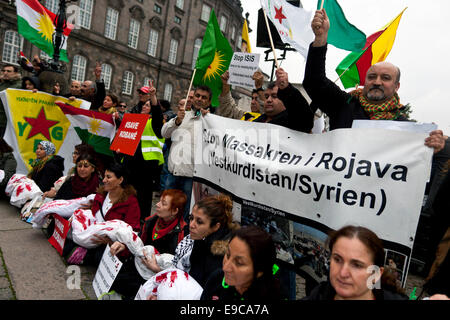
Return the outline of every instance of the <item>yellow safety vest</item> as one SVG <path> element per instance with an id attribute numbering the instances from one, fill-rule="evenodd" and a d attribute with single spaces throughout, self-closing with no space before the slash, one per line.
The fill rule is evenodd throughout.
<path id="1" fill-rule="evenodd" d="M 249 121 L 250 121 L 250 122 L 255 120 L 261 116 L 261 114 L 259 113 L 250 112 L 246 112 L 240 120 Z"/>
<path id="2" fill-rule="evenodd" d="M 163 147 L 165 142 L 165 138 L 158 138 L 154 132 L 152 126 L 152 119 L 150 118 L 147 122 L 145 128 L 141 137 L 141 148 L 144 160 L 158 160 L 160 165 L 164 163 L 163 151 Z"/>

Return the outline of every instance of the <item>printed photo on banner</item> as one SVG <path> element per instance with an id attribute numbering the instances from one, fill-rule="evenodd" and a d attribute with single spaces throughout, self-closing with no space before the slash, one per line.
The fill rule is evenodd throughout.
<path id="1" fill-rule="evenodd" d="M 293 226 L 294 236 L 293 234 L 294 252 L 294 263 L 296 272 L 304 278 L 308 278 L 308 277 L 318 283 L 326 281 L 329 270 L 329 253 L 326 247 L 327 234 L 317 229 L 294 221 Z"/>

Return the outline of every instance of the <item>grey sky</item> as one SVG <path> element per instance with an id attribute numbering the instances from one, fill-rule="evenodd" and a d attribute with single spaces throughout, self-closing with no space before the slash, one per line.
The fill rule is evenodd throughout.
<path id="1" fill-rule="evenodd" d="M 420 122 L 435 122 L 445 134 L 450 135 L 450 103 L 447 99 L 449 90 L 445 88 L 450 65 L 447 55 L 450 50 L 450 38 L 447 33 L 448 29 L 442 27 L 450 21 L 450 1 L 440 0 L 427 1 L 419 0 L 340 0 L 339 2 L 348 20 L 368 36 L 382 28 L 393 19 L 406 7 L 398 28 L 395 43 L 389 55 L 386 60 L 399 66 L 402 72 L 399 93 L 401 104 L 411 103 L 413 112 L 411 117 Z M 260 7 L 260 0 L 246 0 L 242 1 L 243 13 L 249 12 L 250 28 L 254 30 L 250 34 L 252 52 L 262 53 L 260 65 L 264 72 L 270 75 L 273 62 L 264 62 L 264 52 L 266 48 L 256 48 L 257 11 Z M 290 82 L 303 82 L 305 61 L 299 53 L 288 51 L 286 60 L 281 63 L 281 67 L 288 71 Z M 339 77 L 334 70 L 339 63 L 349 52 L 341 50 L 329 45 L 327 56 L 327 76 L 334 81 Z M 302 0 L 305 9 L 315 11 L 317 0 Z M 276 50 L 278 57 L 282 51 Z M 337 84 L 343 88 L 339 80 Z"/>

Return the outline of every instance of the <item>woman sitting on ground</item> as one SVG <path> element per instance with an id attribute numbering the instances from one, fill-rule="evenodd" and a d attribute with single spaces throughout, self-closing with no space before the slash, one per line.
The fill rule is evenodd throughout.
<path id="1" fill-rule="evenodd" d="M 223 259 L 223 265 L 221 269 L 212 274 L 205 286 L 201 299 L 206 300 L 239 301 L 243 300 L 248 301 L 274 301 L 281 300 L 283 296 L 281 293 L 280 284 L 276 274 L 277 268 L 275 264 L 276 254 L 276 249 L 273 241 L 271 235 L 259 227 L 255 226 L 247 226 L 234 231 Z"/>
<path id="2" fill-rule="evenodd" d="M 199 201 L 194 205 L 190 217 L 189 230 L 190 234 L 181 241 L 177 247 L 175 255 L 172 263 L 175 267 L 187 272 L 203 287 L 211 274 L 222 267 L 222 261 L 231 232 L 239 227 L 232 220 L 232 201 L 230 197 L 222 194 L 206 197 Z M 155 272 L 160 272 L 161 269 L 156 262 L 155 256 L 149 256 L 145 255 L 143 261 L 149 269 Z"/>
<path id="3" fill-rule="evenodd" d="M 31 164 L 32 168 L 28 175 L 28 177 L 35 181 L 41 191 L 45 193 L 46 191 L 50 190 L 54 183 L 59 178 L 63 175 L 64 165 L 64 159 L 59 156 L 54 154 L 56 149 L 53 143 L 48 141 L 40 141 L 36 149 L 36 160 Z"/>
<path id="4" fill-rule="evenodd" d="M 142 229 L 141 237 L 144 246 L 151 245 L 160 253 L 166 253 L 174 255 L 178 244 L 189 232 L 189 228 L 183 218 L 183 211 L 186 203 L 187 197 L 181 190 L 171 189 L 163 191 L 159 201 L 156 205 L 156 209 L 155 214 L 146 219 Z M 111 288 L 122 295 L 127 299 L 134 299 L 140 286 L 144 284 L 146 280 L 142 278 L 137 270 L 133 259 L 126 259 Z M 112 255 L 116 255 L 127 250 L 125 244 L 117 241 L 111 245 L 110 251 Z M 124 257 L 130 257 L 128 251 Z"/>
<path id="5" fill-rule="evenodd" d="M 5 189 L 8 182 L 12 176 L 16 173 L 17 163 L 14 156 L 12 147 L 7 144 L 4 139 L 0 137 L 0 170 L 1 174 L 0 185 L 0 193 L 2 197 L 5 196 Z"/>
<path id="6" fill-rule="evenodd" d="M 56 195 L 62 185 L 73 176 L 75 175 L 76 169 L 77 168 L 76 163 L 79 156 L 83 154 L 88 154 L 93 158 L 95 158 L 95 152 L 92 146 L 82 143 L 80 144 L 79 144 L 74 147 L 74 151 L 72 153 L 72 158 L 74 165 L 68 172 L 67 175 L 62 183 L 57 182 L 51 189 L 43 194 L 43 198 L 55 198 Z M 96 160 L 92 163 L 98 164 Z M 98 174 L 98 169 L 97 172 Z"/>
<path id="7" fill-rule="evenodd" d="M 82 197 L 86 197 L 91 194 L 96 193 L 99 186 L 100 181 L 98 173 L 96 168 L 95 159 L 90 155 L 86 153 L 79 156 L 76 161 L 76 167 L 75 174 L 67 179 L 62 185 L 55 196 L 55 200 L 63 199 L 64 200 L 68 200 Z"/>
<path id="8" fill-rule="evenodd" d="M 384 267 L 385 254 L 382 240 L 378 238 L 376 234 L 369 229 L 359 226 L 346 226 L 330 234 L 327 241 L 330 252 L 330 263 L 329 280 L 318 285 L 305 300 L 406 300 L 409 298 L 404 294 L 402 289 L 397 287 L 396 280 Z M 374 275 L 368 271 L 370 267 L 378 271 Z M 371 277 L 372 281 L 368 278 Z"/>
<path id="9" fill-rule="evenodd" d="M 83 209 L 90 209 L 98 222 L 108 221 L 116 219 L 121 220 L 125 222 L 132 227 L 134 231 L 139 232 L 140 228 L 140 211 L 136 196 L 136 192 L 133 186 L 128 183 L 128 174 L 126 169 L 123 165 L 116 163 L 112 163 L 105 169 L 105 176 L 103 180 L 103 185 L 99 188 L 91 206 L 82 208 Z M 78 246 L 72 242 L 66 242 L 63 254 L 71 253 L 68 258 L 68 262 L 76 264 L 81 263 L 87 250 Z M 101 246 L 91 250 L 91 257 L 94 258 L 93 264 L 98 265 L 101 259 L 105 246 Z M 97 242 L 101 244 L 106 243 L 112 244 L 109 239 L 99 237 Z M 70 258 L 74 255 L 73 259 Z"/>

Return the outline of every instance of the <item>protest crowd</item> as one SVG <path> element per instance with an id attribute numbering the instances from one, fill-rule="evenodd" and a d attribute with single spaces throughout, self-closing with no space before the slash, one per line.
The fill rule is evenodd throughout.
<path id="1" fill-rule="evenodd" d="M 314 114 L 319 109 L 329 117 L 331 130 L 351 127 L 355 119 L 374 120 L 410 121 L 397 93 L 400 82 L 400 70 L 391 63 L 381 62 L 369 67 L 364 87 L 347 93 L 325 76 L 325 60 L 329 20 L 324 10 L 317 10 L 311 25 L 315 38 L 310 45 L 303 84 L 311 102 L 289 81 L 289 74 L 297 71 L 277 68 L 274 81 L 264 86 L 262 71 L 255 72 L 250 112 L 239 108 L 232 95 L 228 71 L 221 73 L 222 89 L 217 107 L 211 107 L 212 91 L 206 84 L 186 89 L 186 98 L 171 106 L 169 102 L 158 98 L 158 89 L 151 82 L 138 89 L 139 99 L 134 106 L 128 106 L 112 92 L 107 92 L 100 78 L 101 68 L 98 63 L 93 73 L 95 78 L 83 82 L 71 81 L 69 92 L 62 92 L 57 82 L 49 94 L 66 98 L 60 103 L 72 111 L 72 103 L 80 99 L 90 102 L 90 109 L 114 125 L 117 137 L 122 122 L 131 114 L 147 115 L 139 142 L 133 155 L 117 151 L 99 153 L 90 139 L 73 146 L 72 168 L 64 168 L 64 160 L 50 139 L 40 141 L 33 150 L 35 157 L 27 174 L 16 173 L 17 161 L 10 145 L 0 137 L 0 166 L 1 192 L 13 206 L 20 208 L 21 218 L 37 228 L 43 228 L 49 239 L 61 231 L 61 221 L 70 225 L 60 252 L 68 264 L 100 266 L 106 249 L 123 264 L 108 292 L 102 294 L 98 299 L 145 299 L 248 301 L 275 301 L 295 299 L 289 291 L 290 281 L 283 276 L 277 261 L 277 246 L 267 229 L 234 221 L 232 196 L 222 193 L 193 198 L 195 134 L 195 124 L 211 114 L 242 121 L 280 126 L 313 136 Z M 327 280 L 308 289 L 305 300 L 408 300 L 407 295 L 396 279 L 393 264 L 385 265 L 383 241 L 371 230 L 371 226 L 347 225 L 330 233 L 327 242 L 329 255 L 323 263 Z M 449 261 L 450 159 L 442 156 L 449 153 L 450 141 L 441 130 L 433 130 L 424 141 L 425 146 L 433 149 L 433 164 L 424 208 L 432 213 L 432 227 L 425 272 L 426 280 L 424 287 L 432 299 L 446 299 L 450 292 L 448 270 Z M 17 65 L 3 65 L 1 72 L 0 91 L 11 89 L 29 90 L 36 93 L 43 91 L 37 75 L 47 69 L 46 62 L 36 56 L 31 62 L 19 56 L 20 69 Z M 7 126 L 6 107 L 3 102 L 0 107 L 0 133 L 3 137 Z M 371 280 L 374 286 L 367 286 L 371 274 L 366 272 L 368 266 L 377 266 L 381 272 Z M 159 197 L 155 212 L 151 212 L 153 195 Z M 27 71 L 31 76 L 21 76 L 21 71 Z"/>

